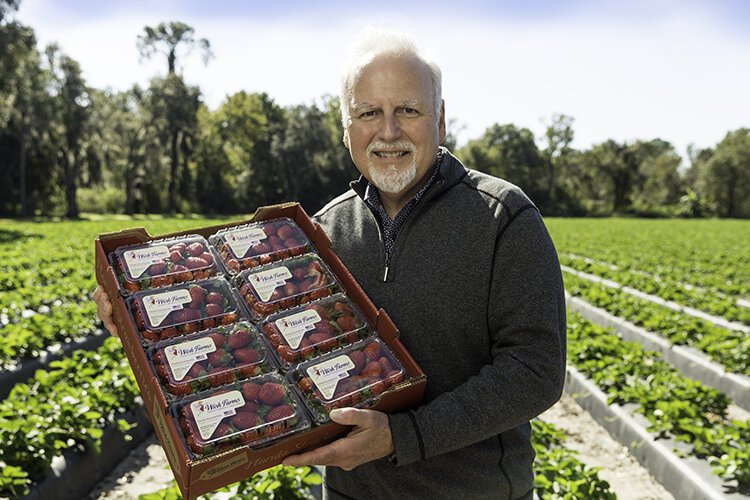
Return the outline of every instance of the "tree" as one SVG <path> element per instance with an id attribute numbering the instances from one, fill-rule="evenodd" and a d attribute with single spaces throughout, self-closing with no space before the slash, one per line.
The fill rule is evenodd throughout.
<path id="1" fill-rule="evenodd" d="M 67 207 L 66 212 L 67 217 L 75 218 L 79 216 L 76 194 L 78 180 L 81 174 L 81 168 L 83 160 L 83 148 L 88 132 L 87 128 L 90 111 L 90 100 L 88 94 L 89 90 L 82 76 L 79 64 L 68 56 L 61 53 L 56 45 L 52 44 L 45 50 L 53 78 L 59 123 L 57 128 L 53 131 L 58 145 L 58 163 L 62 168 Z"/>
<path id="2" fill-rule="evenodd" d="M 148 59 L 158 52 L 162 54 L 167 58 L 168 75 L 176 74 L 177 55 L 181 51 L 185 55 L 189 54 L 196 46 L 202 50 L 202 57 L 205 65 L 212 56 L 209 40 L 202 38 L 197 40 L 194 36 L 194 28 L 182 22 L 170 22 L 168 23 L 160 23 L 156 28 L 148 26 L 144 27 L 144 33 L 137 38 L 137 46 L 142 58 Z"/>
<path id="3" fill-rule="evenodd" d="M 552 213 L 561 213 L 568 202 L 568 196 L 561 196 L 562 199 L 558 199 L 558 193 L 561 173 L 570 170 L 570 162 L 576 151 L 570 146 L 574 138 L 574 132 L 572 127 L 574 118 L 563 114 L 555 114 L 545 131 L 544 140 L 545 147 L 542 151 L 542 156 L 546 165 L 547 175 L 544 198 Z"/>
<path id="4" fill-rule="evenodd" d="M 501 125 L 495 124 L 488 128 L 479 139 L 471 141 L 458 152 L 458 156 L 468 165 L 480 171 L 488 173 L 504 179 L 517 185 L 524 190 L 530 198 L 544 208 L 545 176 L 545 167 L 544 162 L 536 145 L 533 134 L 529 129 L 523 128 L 519 129 L 512 124 Z"/>
<path id="5" fill-rule="evenodd" d="M 705 166 L 699 177 L 699 185 L 714 205 L 717 213 L 720 217 L 746 218 L 750 216 L 750 129 L 742 128 L 728 133 L 716 147 L 710 158 L 706 161 Z"/>

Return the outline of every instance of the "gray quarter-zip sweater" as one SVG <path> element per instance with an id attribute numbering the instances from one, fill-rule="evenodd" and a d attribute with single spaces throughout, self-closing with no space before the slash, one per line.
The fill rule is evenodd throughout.
<path id="1" fill-rule="evenodd" d="M 428 375 L 424 403 L 415 410 L 393 414 L 389 417 L 396 457 L 395 464 L 385 458 L 362 465 L 349 472 L 329 466 L 326 471 L 326 491 L 331 498 L 385 499 L 396 498 L 519 498 L 529 493 L 533 486 L 533 457 L 529 420 L 551 406 L 561 395 L 565 370 L 565 305 L 562 279 L 556 252 L 538 210 L 518 187 L 502 180 L 466 168 L 445 149 L 435 182 L 414 207 L 398 233 L 388 263 L 377 219 L 363 200 L 367 180 L 353 181 L 351 190 L 328 203 L 314 218 L 327 232 L 338 255 L 376 305 L 385 309 L 401 332 L 400 339 Z"/>

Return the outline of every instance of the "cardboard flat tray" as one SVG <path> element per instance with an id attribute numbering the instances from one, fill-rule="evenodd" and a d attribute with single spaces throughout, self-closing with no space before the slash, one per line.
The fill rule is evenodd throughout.
<path id="1" fill-rule="evenodd" d="M 406 380 L 385 393 L 374 408 L 386 412 L 392 412 L 414 407 L 421 401 L 426 384 L 426 375 L 398 339 L 398 330 L 385 311 L 375 306 L 331 248 L 331 241 L 320 226 L 314 223 L 298 203 L 287 203 L 259 208 L 249 219 L 162 235 L 152 236 L 142 227 L 99 235 L 95 242 L 96 279 L 112 300 L 114 321 L 141 392 L 157 435 L 168 459 L 178 485 L 184 497 L 190 499 L 248 477 L 257 472 L 281 463 L 286 456 L 316 448 L 348 433 L 348 427 L 330 422 L 278 441 L 264 448 L 254 450 L 244 446 L 205 458 L 195 459 L 187 449 L 176 423 L 169 413 L 168 403 L 156 377 L 151 369 L 131 315 L 119 290 L 117 279 L 108 257 L 117 247 L 186 234 L 200 234 L 207 238 L 221 229 L 247 223 L 284 217 L 292 218 L 302 229 L 316 248 L 317 252 L 334 273 L 347 294 L 360 308 L 368 320 L 402 363 L 409 375 Z"/>

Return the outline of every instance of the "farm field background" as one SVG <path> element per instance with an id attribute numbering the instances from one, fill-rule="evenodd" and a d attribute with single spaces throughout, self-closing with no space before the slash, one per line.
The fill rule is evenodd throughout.
<path id="1" fill-rule="evenodd" d="M 0 497 L 20 497 L 47 481 L 56 456 L 96 453 L 109 429 L 127 432 L 133 422 L 132 411 L 139 407 L 138 392 L 118 342 L 102 332 L 90 296 L 94 288 L 93 240 L 100 233 L 143 225 L 153 235 L 236 220 L 242 217 L 207 218 L 121 217 L 62 222 L 0 221 L 0 363 L 1 367 L 0 438 L 5 445 L 0 449 Z M 585 219 L 546 218 L 546 222 L 558 250 L 568 293 L 574 298 L 647 331 L 671 345 L 689 348 L 742 382 L 750 373 L 750 220 Z M 612 328 L 604 328 L 572 306 L 569 311 L 569 375 L 586 378 L 601 389 L 611 407 L 627 408 L 659 442 L 678 442 L 674 459 L 695 461 L 727 497 L 750 498 L 750 427 L 747 410 L 724 391 L 711 386 Z M 623 492 L 614 491 L 565 444 L 565 433 L 540 419 L 534 425 L 538 456 L 537 474 L 540 496 L 548 498 L 568 492 L 571 498 L 611 498 Z M 38 371 L 22 372 L 29 365 Z"/>

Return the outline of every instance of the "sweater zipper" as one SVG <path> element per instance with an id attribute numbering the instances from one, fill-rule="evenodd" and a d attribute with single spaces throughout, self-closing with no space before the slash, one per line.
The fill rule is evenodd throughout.
<path id="1" fill-rule="evenodd" d="M 438 179 L 428 190 L 417 203 L 407 217 L 407 218 L 393 242 L 393 250 L 390 257 L 385 249 L 384 238 L 382 233 L 382 229 L 379 222 L 377 223 L 378 229 L 383 247 L 386 256 L 382 281 L 385 283 L 388 277 L 392 258 L 396 250 L 396 243 L 399 239 L 406 231 L 411 222 L 418 211 L 423 206 L 426 199 L 431 199 L 430 194 L 435 193 L 438 187 L 444 182 L 442 179 Z M 376 216 L 376 223 L 378 220 Z"/>

